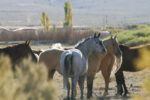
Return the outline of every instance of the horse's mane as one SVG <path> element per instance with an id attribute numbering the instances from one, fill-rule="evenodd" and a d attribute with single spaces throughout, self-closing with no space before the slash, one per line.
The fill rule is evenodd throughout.
<path id="1" fill-rule="evenodd" d="M 119 46 L 125 47 L 129 48 L 130 47 L 124 44 L 119 44 Z"/>
<path id="2" fill-rule="evenodd" d="M 78 48 L 83 44 L 90 39 L 92 38 L 90 37 L 83 39 L 76 44 L 75 47 L 76 48 Z"/>
<path id="3" fill-rule="evenodd" d="M 129 49 L 130 47 L 124 44 L 119 44 L 120 49 L 121 48 L 124 48 Z"/>

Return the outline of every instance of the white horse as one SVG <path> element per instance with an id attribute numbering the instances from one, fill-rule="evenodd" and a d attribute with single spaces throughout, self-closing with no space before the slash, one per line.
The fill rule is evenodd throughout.
<path id="1" fill-rule="evenodd" d="M 100 40 L 100 33 L 97 37 L 95 33 L 94 37 L 92 37 L 88 38 L 81 42 L 76 46 L 75 45 L 75 49 L 72 49 L 64 51 L 61 55 L 60 62 L 60 69 L 63 76 L 63 82 L 65 87 L 67 87 L 67 97 L 69 100 L 70 90 L 70 85 L 68 77 L 71 76 L 72 82 L 72 88 L 71 99 L 74 99 L 74 94 L 77 82 L 79 79 L 80 77 L 81 81 L 81 87 L 80 85 L 81 93 L 81 99 L 83 99 L 83 93 L 84 85 L 84 81 L 87 75 L 88 67 L 88 56 L 93 52 L 98 52 L 104 54 L 106 53 L 106 50 L 103 44 L 102 40 Z"/>

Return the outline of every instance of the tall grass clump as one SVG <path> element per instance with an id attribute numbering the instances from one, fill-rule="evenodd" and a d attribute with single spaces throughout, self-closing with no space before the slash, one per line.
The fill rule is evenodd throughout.
<path id="1" fill-rule="evenodd" d="M 32 63 L 30 59 L 26 59 L 17 67 L 15 72 L 12 72 L 10 61 L 8 57 L 6 57 L 2 56 L 1 58 L 0 56 L 0 100 L 58 100 L 58 95 L 55 87 L 52 81 L 48 81 L 47 76 L 47 71 L 45 66 L 41 64 L 38 65 L 34 63 Z"/>
<path id="2" fill-rule="evenodd" d="M 144 90 L 144 94 L 143 92 L 142 94 L 133 96 L 133 98 L 131 99 L 136 100 L 150 100 L 150 61 L 149 63 L 150 59 L 150 51 L 146 49 L 141 50 L 139 51 L 140 55 L 139 59 L 138 57 L 137 60 L 136 59 L 135 63 L 138 67 L 138 69 L 141 68 L 139 69 L 147 68 L 148 72 L 149 72 L 147 76 L 146 75 L 145 79 L 143 79 L 143 83 L 142 88 Z"/>

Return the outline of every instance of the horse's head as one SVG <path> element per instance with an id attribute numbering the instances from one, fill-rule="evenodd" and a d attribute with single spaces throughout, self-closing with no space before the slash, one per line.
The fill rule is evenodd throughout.
<path id="1" fill-rule="evenodd" d="M 37 62 L 37 58 L 36 57 L 32 51 L 30 47 L 30 41 L 26 41 L 25 43 L 18 44 L 16 47 L 17 53 L 19 54 L 16 54 L 22 57 L 20 58 L 25 58 L 31 56 L 32 60 L 36 62 Z"/>
<path id="2" fill-rule="evenodd" d="M 106 49 L 104 45 L 102 40 L 100 38 L 100 32 L 96 37 L 96 33 L 95 32 L 94 37 L 91 38 L 91 46 L 90 44 L 91 47 L 94 51 L 102 53 L 102 54 L 106 53 L 107 50 Z"/>
<path id="3" fill-rule="evenodd" d="M 107 45 L 108 48 L 106 49 L 117 57 L 120 57 L 122 55 L 121 51 L 119 47 L 119 42 L 118 44 L 117 37 L 115 36 L 113 37 L 111 36 L 108 43 L 107 42 L 108 47 Z"/>

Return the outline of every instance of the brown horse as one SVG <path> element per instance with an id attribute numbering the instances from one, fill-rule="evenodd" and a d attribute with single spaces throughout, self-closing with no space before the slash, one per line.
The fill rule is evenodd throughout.
<path id="1" fill-rule="evenodd" d="M 107 94 L 109 81 L 111 71 L 115 61 L 115 55 L 119 60 L 121 56 L 121 52 L 119 48 L 118 42 L 116 41 L 116 37 L 112 38 L 112 37 L 108 39 L 103 41 L 104 44 L 107 50 L 107 54 L 105 56 L 98 53 L 92 53 L 89 58 L 88 62 L 89 66 L 87 80 L 88 95 L 87 93 L 88 98 L 92 96 L 92 93 L 93 81 L 96 73 L 101 70 L 105 80 L 105 89 L 106 87 L 104 94 L 105 95 Z M 59 65 L 60 57 L 61 53 L 65 50 L 61 49 L 50 49 L 52 50 L 48 50 L 41 53 L 39 57 L 39 62 L 40 62 L 44 63 L 47 67 L 49 72 L 49 77 L 50 79 L 54 77 L 53 76 L 56 70 L 60 73 L 60 63 Z M 120 65 L 116 66 L 119 67 L 116 69 L 119 69 Z M 79 83 L 80 85 L 80 80 Z M 117 61 L 119 61 L 118 59 Z"/>
<path id="2" fill-rule="evenodd" d="M 23 58 L 28 58 L 26 57 L 31 56 L 32 60 L 36 62 L 37 62 L 37 60 L 31 49 L 29 43 L 30 45 L 30 41 L 25 41 L 27 42 L 15 45 L 11 45 L 4 48 L 0 48 L 0 54 L 6 55 L 9 56 L 9 57 L 11 61 L 13 70 L 14 70 L 16 64 L 19 64 Z"/>
<path id="3" fill-rule="evenodd" d="M 119 45 L 120 48 L 122 52 L 122 64 L 120 68 L 115 75 L 116 79 L 117 87 L 117 94 L 118 94 L 126 96 L 128 92 L 125 82 L 124 77 L 123 71 L 134 72 L 136 72 L 144 69 L 141 68 L 141 69 L 138 68 L 137 70 L 137 66 L 135 64 L 135 60 L 140 57 L 139 50 L 143 49 L 147 49 L 150 50 L 150 44 L 146 44 L 148 45 L 143 45 L 134 47 L 130 47 L 123 45 Z M 123 89 L 124 91 L 124 95 L 123 93 Z M 144 67 L 146 68 L 145 65 Z"/>
<path id="4" fill-rule="evenodd" d="M 116 71 L 117 70 L 120 68 L 121 62 L 121 52 L 119 48 L 119 45 L 116 39 L 116 36 L 115 38 L 111 38 L 106 40 L 103 41 L 105 42 L 103 42 L 107 50 L 107 54 L 104 56 L 103 56 L 96 54 L 97 53 L 91 55 L 89 59 L 89 66 L 87 80 L 87 90 L 88 88 L 87 98 L 90 98 L 92 96 L 93 82 L 95 76 L 97 72 L 102 71 L 102 74 L 104 78 L 105 84 L 105 91 L 103 95 L 104 96 L 106 96 L 108 93 L 109 84 L 110 76 L 112 69 L 115 64 L 115 59 L 117 62 L 117 67 Z"/>

